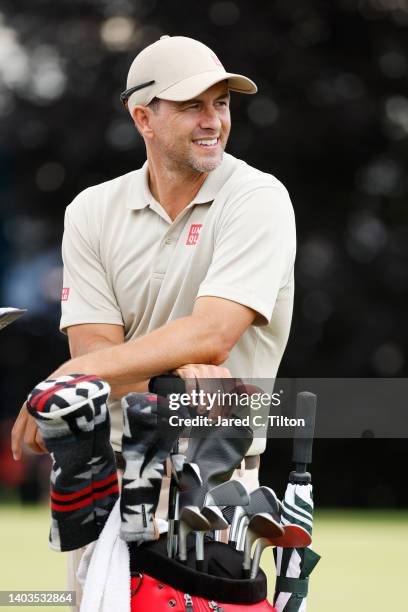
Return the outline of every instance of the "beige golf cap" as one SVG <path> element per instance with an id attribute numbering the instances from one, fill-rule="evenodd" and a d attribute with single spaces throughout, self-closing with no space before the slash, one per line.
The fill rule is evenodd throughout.
<path id="1" fill-rule="evenodd" d="M 159 40 L 145 48 L 136 56 L 129 70 L 127 81 L 127 90 L 121 94 L 121 99 L 124 104 L 131 112 L 136 105 L 148 105 L 155 97 L 166 100 L 177 101 L 184 101 L 193 98 L 220 81 L 228 80 L 228 88 L 233 91 L 249 94 L 256 93 L 257 88 L 254 82 L 245 76 L 226 71 L 216 55 L 211 49 L 202 43 L 189 37 L 177 36 L 162 36 Z"/>

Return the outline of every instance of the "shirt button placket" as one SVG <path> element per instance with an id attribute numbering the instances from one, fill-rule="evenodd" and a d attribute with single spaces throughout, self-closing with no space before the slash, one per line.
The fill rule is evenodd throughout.
<path id="1" fill-rule="evenodd" d="M 166 272 L 171 258 L 171 254 L 175 247 L 177 242 L 177 236 L 169 235 L 162 240 L 157 258 L 155 269 L 155 273 L 163 276 Z"/>

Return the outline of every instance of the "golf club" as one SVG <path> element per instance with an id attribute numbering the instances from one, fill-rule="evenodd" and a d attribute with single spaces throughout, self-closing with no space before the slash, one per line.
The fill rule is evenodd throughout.
<path id="1" fill-rule="evenodd" d="M 175 554 L 175 548 L 177 544 L 177 525 L 176 523 L 178 494 L 177 479 L 177 470 L 180 469 L 180 462 L 176 457 L 180 458 L 179 447 L 179 441 L 176 439 L 170 457 L 172 468 L 170 483 L 168 505 L 168 523 L 167 546 L 167 553 L 170 558 L 174 558 Z M 180 394 L 185 392 L 185 382 L 181 378 L 174 375 L 160 375 L 162 376 L 152 377 L 149 382 L 149 391 L 156 394 L 158 396 L 167 397 L 172 393 Z M 174 470 L 173 467 L 173 457 L 174 459 Z"/>
<path id="2" fill-rule="evenodd" d="M 169 492 L 168 509 L 168 522 L 167 545 L 167 553 L 169 558 L 174 558 L 177 541 L 176 540 L 175 525 L 176 517 L 178 512 L 177 503 L 177 496 L 179 481 L 179 474 L 181 473 L 185 459 L 185 456 L 177 452 L 178 450 L 178 445 L 177 443 L 170 456 L 171 472 L 171 476 Z"/>
<path id="3" fill-rule="evenodd" d="M 241 482 L 234 480 L 230 480 L 216 486 L 206 493 L 205 502 L 204 501 L 205 506 L 229 506 L 233 507 L 240 506 L 245 506 L 249 504 L 249 494 L 245 486 Z"/>
<path id="4" fill-rule="evenodd" d="M 178 553 L 179 559 L 182 563 L 186 563 L 187 559 L 187 537 L 190 533 L 200 531 L 206 532 L 210 530 L 211 528 L 209 521 L 205 518 L 198 507 L 194 506 L 186 506 L 181 511 L 179 521 L 179 549 Z M 200 549 L 196 551 L 196 557 L 203 559 L 204 551 Z"/>
<path id="5" fill-rule="evenodd" d="M 280 523 L 280 503 L 273 489 L 265 486 L 261 486 L 250 494 L 250 504 L 244 508 L 242 512 L 234 513 L 233 522 L 231 526 L 230 541 L 229 545 L 243 551 L 245 539 L 245 532 L 249 519 L 253 516 L 260 513 L 267 513 L 271 515 L 276 522 Z"/>
<path id="6" fill-rule="evenodd" d="M 171 462 L 171 467 L 172 475 L 176 482 L 177 486 L 179 486 L 179 480 L 180 480 L 186 458 L 184 454 L 173 452 L 170 456 Z"/>
<path id="7" fill-rule="evenodd" d="M 256 544 L 251 567 L 251 572 L 250 576 L 253 580 L 258 573 L 261 556 L 265 548 L 271 546 L 279 546 L 283 548 L 304 548 L 310 545 L 311 541 L 310 534 L 303 528 L 301 526 L 288 524 L 284 529 L 284 534 L 275 538 L 260 538 Z"/>
<path id="8" fill-rule="evenodd" d="M 266 513 L 259 513 L 252 516 L 249 521 L 245 539 L 244 552 L 243 573 L 243 577 L 247 579 L 250 578 L 251 570 L 251 552 L 254 542 L 260 538 L 265 538 L 272 539 L 284 534 L 284 530 L 280 524 L 274 520 L 271 516 Z"/>
<path id="9" fill-rule="evenodd" d="M 201 514 L 208 520 L 211 530 L 216 530 L 220 531 L 228 528 L 228 523 L 217 506 L 204 506 L 201 510 Z M 196 569 L 203 572 L 204 556 L 204 543 L 205 531 L 196 531 Z"/>
<path id="10" fill-rule="evenodd" d="M 179 504 L 179 495 L 180 491 L 190 490 L 202 486 L 202 481 L 198 465 L 187 462 L 184 455 L 179 454 L 175 454 L 171 457 L 172 461 L 172 480 L 175 484 L 169 494 L 168 534 L 167 539 L 167 551 L 170 558 L 176 557 L 178 536 Z M 174 496 L 174 502 L 170 503 L 170 494 Z"/>
<path id="11" fill-rule="evenodd" d="M 230 480 L 211 489 L 206 495 L 204 503 L 207 506 L 213 506 L 228 507 L 231 518 L 236 507 L 239 506 L 245 506 L 249 504 L 249 494 L 245 486 L 240 481 Z M 214 539 L 219 542 L 221 535 L 220 530 L 215 530 Z M 226 516 L 224 516 L 229 524 L 231 523 Z M 224 514 L 225 507 L 223 511 Z"/>

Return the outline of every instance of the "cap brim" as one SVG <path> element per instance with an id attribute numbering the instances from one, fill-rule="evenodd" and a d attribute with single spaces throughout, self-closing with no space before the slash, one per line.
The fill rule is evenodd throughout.
<path id="1" fill-rule="evenodd" d="M 231 73 L 218 71 L 210 71 L 198 74 L 183 80 L 157 94 L 156 97 L 161 99 L 173 101 L 185 101 L 191 99 L 200 94 L 215 84 L 228 79 L 228 89 L 236 92 L 248 94 L 253 94 L 257 92 L 257 87 L 253 81 L 242 75 Z"/>

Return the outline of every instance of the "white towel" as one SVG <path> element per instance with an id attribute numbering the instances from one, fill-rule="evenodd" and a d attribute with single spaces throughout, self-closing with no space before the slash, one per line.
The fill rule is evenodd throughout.
<path id="1" fill-rule="evenodd" d="M 77 572 L 77 578 L 83 589 L 80 612 L 126 612 L 130 612 L 130 561 L 127 543 L 119 537 L 121 523 L 120 510 L 120 500 L 117 501 L 97 541 L 88 545 L 81 559 Z M 163 519 L 156 519 L 157 526 L 160 533 L 166 533 L 168 526 L 167 521 Z"/>
<path id="2" fill-rule="evenodd" d="M 107 521 L 97 541 L 91 544 L 85 552 L 80 563 L 77 574 L 78 581 L 83 584 L 83 594 L 80 608 L 80 612 L 110 612 L 114 610 L 118 612 L 130 612 L 130 564 L 128 546 L 119 536 L 121 521 L 119 499 L 113 508 Z"/>

